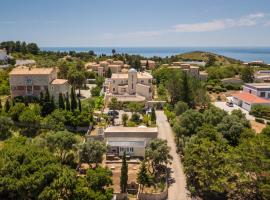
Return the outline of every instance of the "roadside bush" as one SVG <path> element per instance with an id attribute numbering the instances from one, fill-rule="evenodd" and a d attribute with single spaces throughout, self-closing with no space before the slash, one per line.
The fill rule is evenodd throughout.
<path id="1" fill-rule="evenodd" d="M 265 124 L 264 120 L 260 118 L 255 118 L 255 121 L 259 123 Z M 267 123 L 269 123 L 268 121 Z"/>
<path id="2" fill-rule="evenodd" d="M 250 113 L 250 114 L 256 116 L 254 117 L 261 118 L 270 119 L 270 106 L 266 105 L 256 105 L 252 106 Z"/>

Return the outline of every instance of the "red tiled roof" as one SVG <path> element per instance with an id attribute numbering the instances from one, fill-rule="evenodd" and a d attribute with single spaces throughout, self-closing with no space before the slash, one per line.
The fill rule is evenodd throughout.
<path id="1" fill-rule="evenodd" d="M 270 105 L 270 101 L 268 100 L 254 95 L 246 92 L 238 92 L 240 93 L 236 93 L 232 94 L 232 96 L 244 101 L 250 103 L 269 103 Z"/>

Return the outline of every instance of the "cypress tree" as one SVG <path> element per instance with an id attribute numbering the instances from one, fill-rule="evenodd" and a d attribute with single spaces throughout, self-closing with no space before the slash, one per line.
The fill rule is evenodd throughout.
<path id="1" fill-rule="evenodd" d="M 141 164 L 140 169 L 137 175 L 137 182 L 142 185 L 142 192 L 143 190 L 145 185 L 148 185 L 146 186 L 150 185 L 150 180 L 149 176 L 147 172 L 147 168 L 144 160 Z"/>
<path id="2" fill-rule="evenodd" d="M 67 94 L 66 101 L 66 110 L 70 111 L 70 105 L 69 96 Z"/>
<path id="3" fill-rule="evenodd" d="M 146 64 L 146 69 L 149 70 L 149 63 L 147 59 Z"/>
<path id="4" fill-rule="evenodd" d="M 182 95 L 182 100 L 185 102 L 191 107 L 191 98 L 190 100 L 191 91 L 189 86 L 190 86 L 189 82 L 189 78 L 186 72 L 183 72 L 183 80 L 182 78 L 183 82 Z"/>
<path id="5" fill-rule="evenodd" d="M 126 153 L 124 150 L 124 154 L 122 160 L 121 175 L 120 179 L 120 183 L 121 193 L 126 193 L 127 191 L 128 175 L 128 165 L 126 159 Z"/>
<path id="6" fill-rule="evenodd" d="M 51 96 L 51 109 L 52 111 L 55 110 L 56 107 L 54 99 L 54 96 Z"/>
<path id="7" fill-rule="evenodd" d="M 42 91 L 40 93 L 39 101 L 39 105 L 42 106 L 44 102 L 44 95 Z"/>
<path id="8" fill-rule="evenodd" d="M 78 99 L 78 106 L 80 113 L 82 111 L 81 102 L 79 97 Z"/>
<path id="9" fill-rule="evenodd" d="M 0 98 L 0 110 L 2 110 L 2 102 Z"/>
<path id="10" fill-rule="evenodd" d="M 46 91 L 44 101 L 46 102 L 50 102 L 50 97 L 49 90 L 47 88 Z"/>
<path id="11" fill-rule="evenodd" d="M 64 110 L 65 109 L 65 105 L 62 93 L 59 93 L 59 95 L 58 104 L 59 108 Z"/>
<path id="12" fill-rule="evenodd" d="M 28 96 L 25 96 L 24 98 L 24 102 L 25 106 L 28 106 L 29 104 Z"/>
<path id="13" fill-rule="evenodd" d="M 152 108 L 151 117 L 151 121 L 154 122 L 156 121 L 156 116 L 154 107 Z"/>
<path id="14" fill-rule="evenodd" d="M 10 109 L 10 103 L 8 98 L 5 103 L 5 112 L 8 113 Z"/>
<path id="15" fill-rule="evenodd" d="M 77 108 L 77 104 L 75 91 L 73 87 L 72 86 L 71 93 L 71 110 L 73 111 Z"/>

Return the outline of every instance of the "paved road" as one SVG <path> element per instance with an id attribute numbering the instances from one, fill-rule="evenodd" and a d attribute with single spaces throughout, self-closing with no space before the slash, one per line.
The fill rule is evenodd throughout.
<path id="1" fill-rule="evenodd" d="M 170 153 L 173 157 L 173 161 L 171 166 L 172 175 L 171 173 L 171 178 L 174 179 L 172 184 L 169 188 L 168 200 L 188 200 L 190 199 L 188 194 L 189 194 L 188 190 L 186 188 L 186 180 L 180 158 L 176 152 L 176 146 L 174 140 L 174 136 L 171 128 L 163 111 L 156 111 L 157 121 L 158 128 L 159 132 L 158 136 L 159 138 L 167 140 L 168 144 L 171 148 L 171 152 Z"/>
<path id="2" fill-rule="evenodd" d="M 220 101 L 212 103 L 217 107 L 228 112 L 229 113 L 231 113 L 232 110 L 239 109 L 244 113 L 245 113 L 247 119 L 250 120 L 255 120 L 255 117 L 251 115 L 250 115 L 248 111 L 242 108 L 237 105 L 234 104 L 233 107 L 230 107 L 226 105 L 226 102 L 223 102 Z"/>

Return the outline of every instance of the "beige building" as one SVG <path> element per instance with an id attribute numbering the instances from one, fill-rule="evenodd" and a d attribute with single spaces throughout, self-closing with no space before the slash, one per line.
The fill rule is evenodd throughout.
<path id="1" fill-rule="evenodd" d="M 138 72 L 134 69 L 132 68 L 128 70 L 128 73 L 114 73 L 111 78 L 108 82 L 107 95 L 109 96 L 113 96 L 117 97 L 119 101 L 130 101 L 128 100 L 137 101 L 152 100 L 152 80 L 153 78 L 151 74 L 147 73 Z"/>
<path id="2" fill-rule="evenodd" d="M 50 94 L 54 96 L 55 99 L 58 99 L 59 93 L 62 93 L 64 96 L 68 94 L 70 90 L 70 85 L 69 85 L 67 80 L 63 79 L 57 79 L 57 69 L 55 68 L 41 68 L 21 67 L 16 67 L 11 71 L 9 75 L 10 77 L 10 85 L 11 95 L 12 97 L 21 96 L 39 96 L 41 92 L 45 93 L 47 89 L 49 90 Z"/>
<path id="3" fill-rule="evenodd" d="M 148 144 L 149 144 L 150 140 L 157 138 L 158 133 L 158 129 L 156 127 L 152 128 L 144 127 L 145 126 L 139 127 L 119 127 L 113 126 L 115 127 L 109 127 L 105 129 L 104 134 L 105 141 L 106 143 L 109 147 L 108 155 L 118 156 L 122 156 L 125 151 L 129 156 L 136 157 L 144 157 L 145 155 L 145 149 Z"/>
<path id="4" fill-rule="evenodd" d="M 150 70 L 154 69 L 156 65 L 155 61 L 151 60 L 140 60 L 141 66 L 142 68 L 146 68 L 147 63 L 148 61 L 148 66 Z"/>
<path id="5" fill-rule="evenodd" d="M 171 64 L 173 64 L 172 66 L 168 66 L 168 68 L 173 69 L 178 69 L 186 72 L 190 75 L 199 79 L 203 80 L 207 80 L 207 78 L 208 74 L 205 72 L 200 72 L 199 67 L 197 66 L 193 66 L 189 64 L 180 62 L 174 62 Z"/>
<path id="6" fill-rule="evenodd" d="M 85 64 L 85 68 L 90 71 L 96 72 L 99 76 L 106 76 L 106 74 L 110 68 L 111 73 L 119 73 L 123 71 L 123 69 L 128 68 L 129 68 L 129 65 L 124 64 L 124 62 L 119 60 L 113 61 L 115 60 L 109 59 L 105 60 L 107 61 L 102 61 L 99 63 L 94 62 L 90 62 Z"/>

